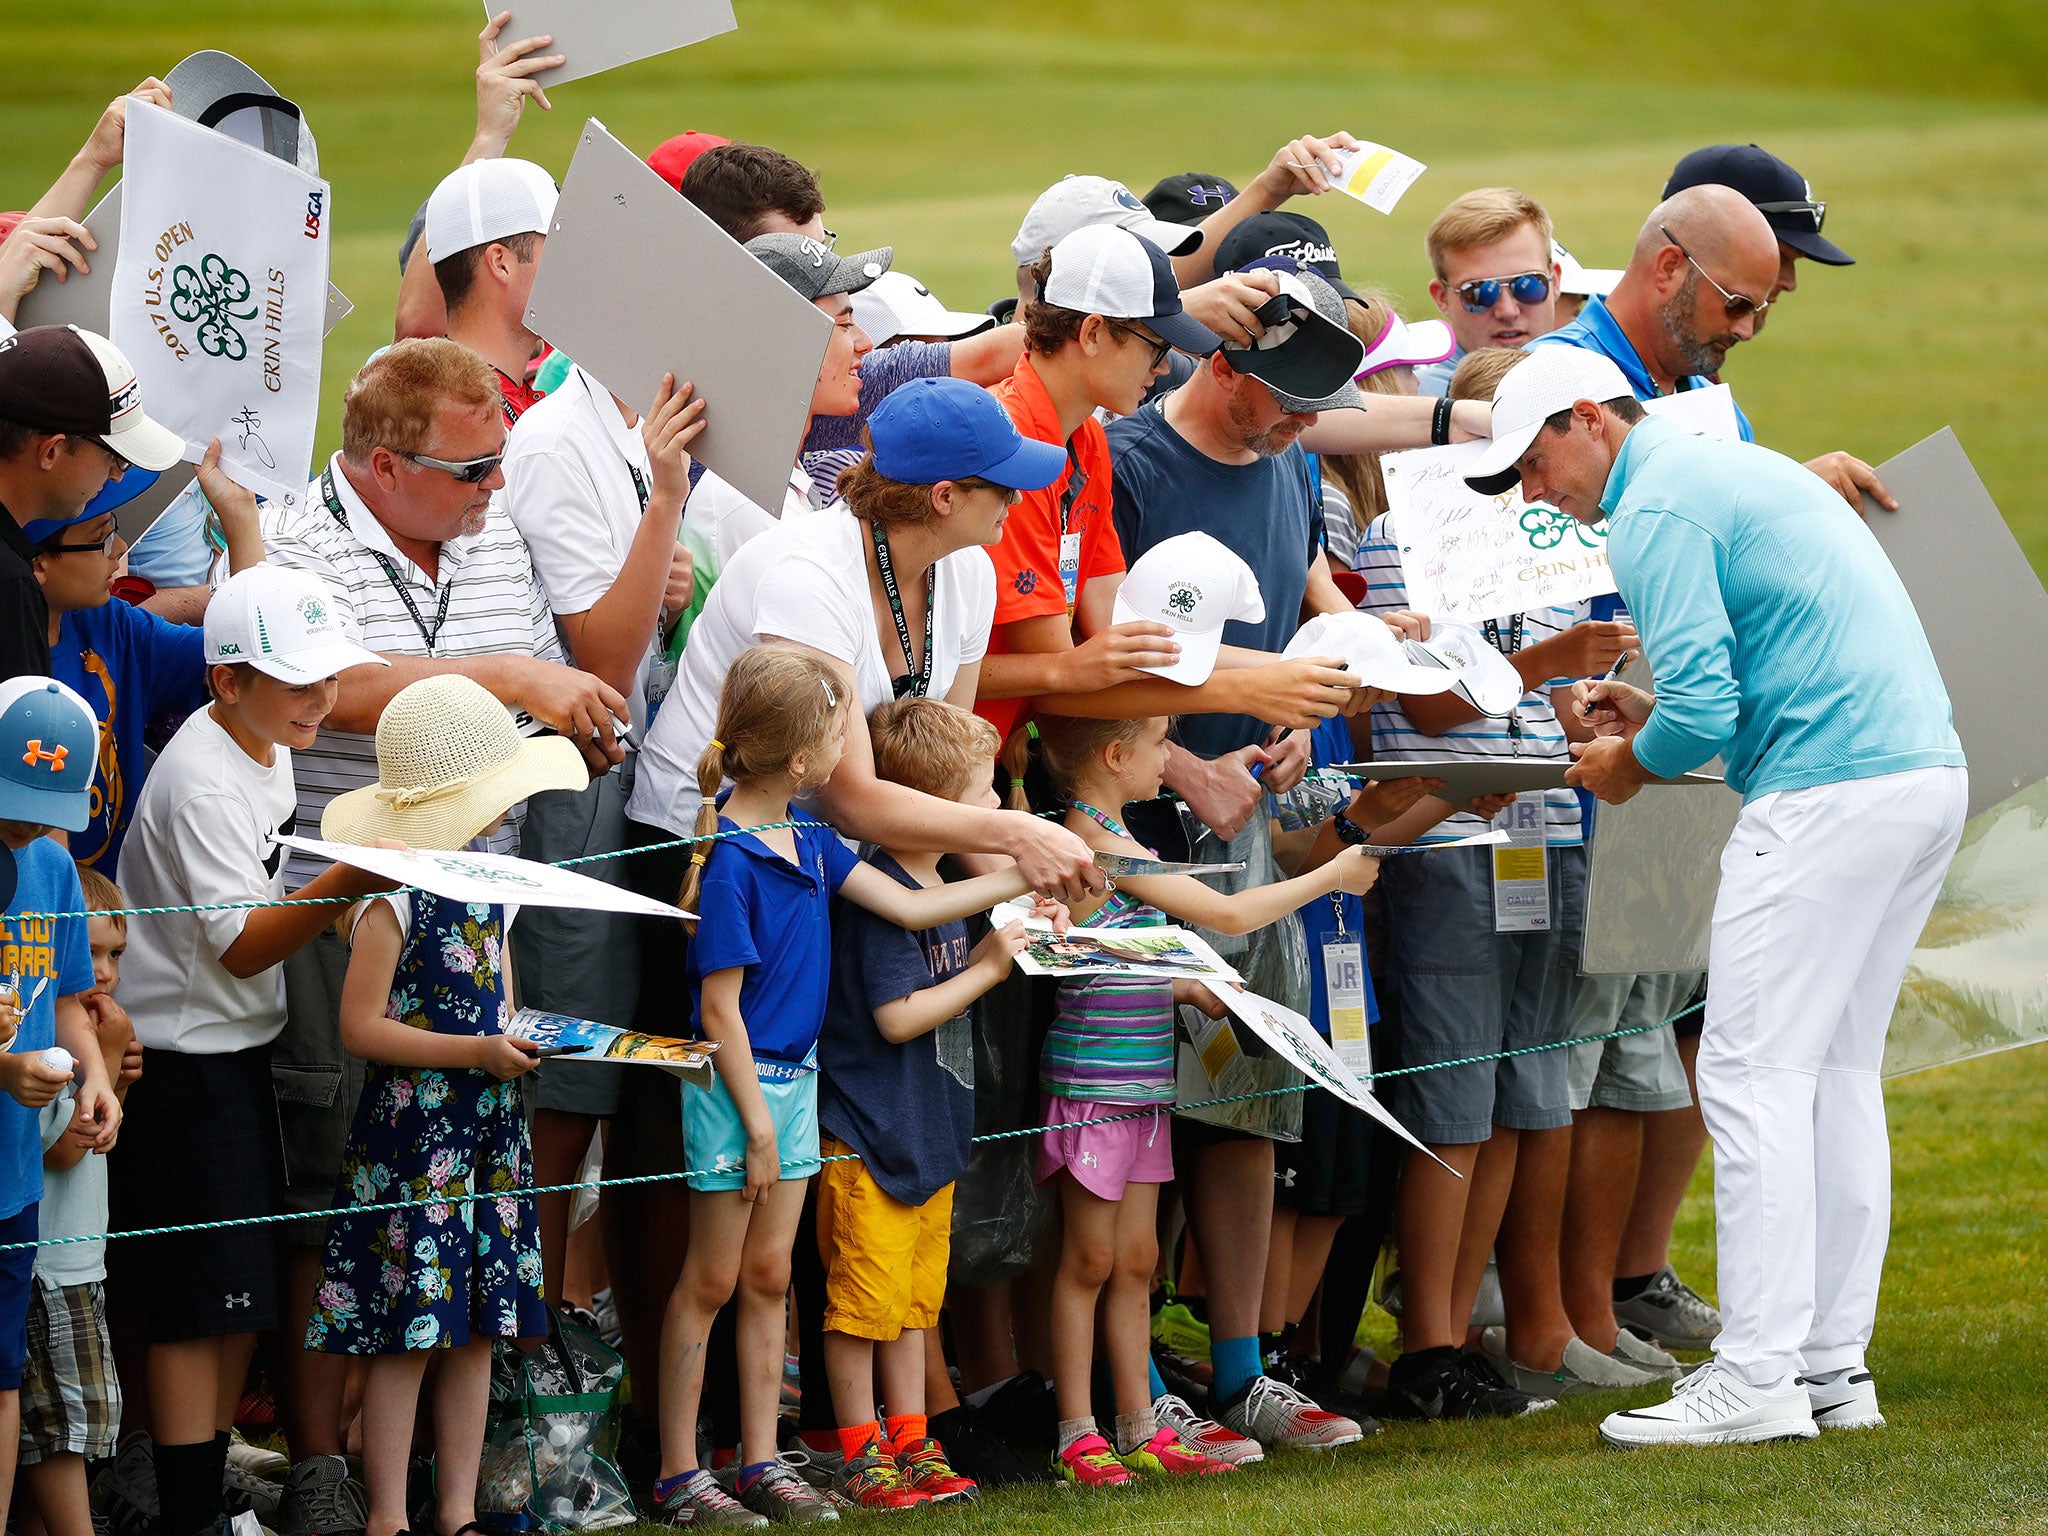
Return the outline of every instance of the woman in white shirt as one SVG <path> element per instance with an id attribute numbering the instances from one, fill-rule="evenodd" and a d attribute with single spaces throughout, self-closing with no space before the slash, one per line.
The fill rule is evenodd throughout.
<path id="1" fill-rule="evenodd" d="M 845 504 L 781 523 L 743 546 L 723 573 L 690 633 L 678 677 L 647 738 L 628 810 L 631 820 L 672 837 L 689 836 L 699 805 L 695 766 L 712 733 L 719 691 L 731 662 L 749 646 L 780 639 L 813 650 L 862 701 L 842 762 L 814 802 L 843 836 L 896 848 L 1008 855 L 1039 890 L 1077 894 L 1096 881 L 1086 847 L 1062 829 L 1027 815 L 950 803 L 875 778 L 865 715 L 889 699 L 915 693 L 972 708 L 994 609 L 994 570 L 982 547 L 996 542 L 1017 492 L 1049 486 L 1066 467 L 1064 449 L 1022 438 L 991 394 L 964 380 L 933 378 L 913 381 L 891 394 L 869 423 L 873 452 L 839 482 Z"/>

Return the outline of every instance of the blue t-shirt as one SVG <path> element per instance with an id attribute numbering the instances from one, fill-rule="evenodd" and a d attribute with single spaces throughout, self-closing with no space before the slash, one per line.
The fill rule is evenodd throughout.
<path id="1" fill-rule="evenodd" d="M 1298 445 L 1246 465 L 1222 464 L 1196 449 L 1165 421 L 1162 403 L 1145 406 L 1108 427 L 1115 482 L 1114 519 L 1126 561 L 1132 563 L 1164 539 L 1192 531 L 1210 534 L 1245 559 L 1257 579 L 1266 615 L 1262 623 L 1228 622 L 1221 637 L 1224 644 L 1278 653 L 1299 627 L 1311 561 L 1320 549 L 1320 504 L 1308 458 Z M 1213 758 L 1265 740 L 1270 728 L 1263 721 L 1244 715 L 1198 714 L 1181 718 L 1180 742 L 1198 757 Z"/>
<path id="2" fill-rule="evenodd" d="M 793 829 L 798 862 L 791 863 L 750 833 L 723 838 L 711 846 L 698 899 L 699 924 L 685 961 L 694 1028 L 701 1037 L 703 976 L 724 969 L 745 968 L 739 1003 L 751 1049 L 763 1076 L 787 1079 L 809 1069 L 823 1020 L 831 958 L 830 902 L 858 861 L 829 828 L 807 824 Z M 737 832 L 736 824 L 721 816 L 719 831 Z"/>
<path id="3" fill-rule="evenodd" d="M 972 1031 L 966 1012 L 901 1045 L 888 1042 L 877 1029 L 874 1010 L 941 983 L 966 967 L 970 948 L 965 923 L 956 921 L 912 933 L 850 902 L 839 901 L 832 915 L 832 974 L 823 1030 L 818 1042 L 820 1126 L 856 1150 L 881 1190 L 905 1205 L 920 1206 L 957 1179 L 969 1163 L 974 1116 Z M 922 888 L 892 857 L 877 849 L 867 861 L 910 890 Z"/>
<path id="4" fill-rule="evenodd" d="M 72 611 L 63 615 L 58 642 L 52 647 L 52 675 L 81 694 L 100 722 L 101 742 L 92 791 L 91 822 L 69 838 L 74 859 L 115 878 L 120 846 L 139 799 L 149 764 L 143 738 L 149 725 L 196 710 L 206 704 L 203 632 L 199 626 L 175 624 L 117 598 L 97 608 Z"/>
<path id="5" fill-rule="evenodd" d="M 18 887 L 0 922 L 0 974 L 15 990 L 24 1015 L 10 1050 L 16 1054 L 38 1053 L 54 1045 L 57 999 L 89 992 L 94 985 L 88 925 L 86 919 L 22 919 L 21 912 L 79 912 L 86 906 L 75 866 L 66 851 L 47 836 L 13 852 L 18 870 Z M 0 1219 L 10 1218 L 41 1199 L 43 1188 L 40 1113 L 0 1093 Z"/>
<path id="6" fill-rule="evenodd" d="M 1323 943 L 1339 939 L 1340 917 L 1343 941 L 1357 943 L 1364 960 L 1364 906 L 1362 897 L 1335 891 L 1298 909 L 1307 943 L 1309 966 L 1309 1017 L 1317 1032 L 1327 1039 L 1331 1031 Z M 1341 716 L 1319 722 L 1311 734 L 1312 763 L 1319 768 L 1354 760 L 1355 756 L 1348 721 Z M 1369 966 L 1361 967 L 1366 1018 L 1370 1024 L 1379 1022 L 1379 1012 Z"/>

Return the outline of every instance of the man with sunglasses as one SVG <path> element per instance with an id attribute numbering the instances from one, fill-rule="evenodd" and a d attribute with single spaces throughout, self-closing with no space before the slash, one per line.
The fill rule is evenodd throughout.
<path id="1" fill-rule="evenodd" d="M 1458 349 L 1448 359 L 1416 369 L 1417 388 L 1423 395 L 1444 396 L 1458 362 L 1466 353 L 1488 347 L 1519 348 L 1554 329 L 1559 268 L 1553 255 L 1551 218 L 1541 204 L 1515 188 L 1493 187 L 1472 190 L 1451 201 L 1431 224 L 1424 241 L 1433 272 L 1429 294 L 1452 328 Z"/>
<path id="2" fill-rule="evenodd" d="M 17 332 L 0 341 L 0 679 L 50 673 L 49 612 L 34 567 L 39 539 L 78 520 L 95 495 L 134 464 L 160 472 L 180 460 L 184 442 L 143 413 L 140 387 L 126 357 L 107 339 L 71 326 L 41 326 Z"/>
<path id="3" fill-rule="evenodd" d="M 1822 233 L 1828 204 L 1813 197 L 1810 183 L 1785 161 L 1752 143 L 1747 145 L 1721 144 L 1696 150 L 1678 161 L 1661 193 L 1667 199 L 1687 188 L 1702 185 L 1723 185 L 1743 193 L 1765 217 L 1779 241 L 1779 275 L 1767 298 L 1774 303 L 1780 296 L 1797 290 L 1796 262 L 1803 257 L 1828 266 L 1853 266 L 1855 260 Z M 1765 317 L 1759 315 L 1759 330 Z"/>

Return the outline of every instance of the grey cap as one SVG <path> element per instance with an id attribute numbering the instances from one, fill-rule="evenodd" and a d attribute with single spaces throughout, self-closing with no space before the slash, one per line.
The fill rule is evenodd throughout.
<path id="1" fill-rule="evenodd" d="M 200 50 L 177 63 L 164 79 L 172 94 L 173 112 L 260 149 L 311 174 L 318 174 L 317 149 L 296 105 L 280 96 L 267 80 L 238 58 L 217 50 Z"/>
<path id="2" fill-rule="evenodd" d="M 807 300 L 862 291 L 889 270 L 894 248 L 885 247 L 844 257 L 810 237 L 790 232 L 774 232 L 757 236 L 746 243 L 744 248 Z"/>
<path id="3" fill-rule="evenodd" d="M 1364 344 L 1350 331 L 1342 297 L 1315 269 L 1287 256 L 1269 256 L 1247 264 L 1238 271 L 1273 270 L 1280 277 L 1281 295 L 1258 310 L 1268 329 L 1255 343 L 1224 346 L 1224 355 L 1238 371 L 1262 379 L 1282 407 L 1292 413 L 1304 414 L 1343 408 L 1366 409 L 1365 400 L 1352 379 L 1364 358 Z M 1289 392 L 1283 384 L 1329 391 L 1309 396 Z"/>

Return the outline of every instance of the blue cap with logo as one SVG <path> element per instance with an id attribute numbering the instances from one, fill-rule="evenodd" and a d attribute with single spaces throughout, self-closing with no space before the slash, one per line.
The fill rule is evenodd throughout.
<path id="1" fill-rule="evenodd" d="M 99 724 L 87 703 L 67 685 L 46 676 L 15 676 L 0 684 L 0 818 L 81 832 L 90 818 L 90 793 L 99 747 Z"/>
<path id="2" fill-rule="evenodd" d="M 993 394 L 968 380 L 944 376 L 911 380 L 890 393 L 868 422 L 876 469 L 888 478 L 907 484 L 927 484 L 976 477 L 1014 490 L 1036 491 L 1052 485 L 1068 467 L 1065 448 L 1023 437 Z"/>

